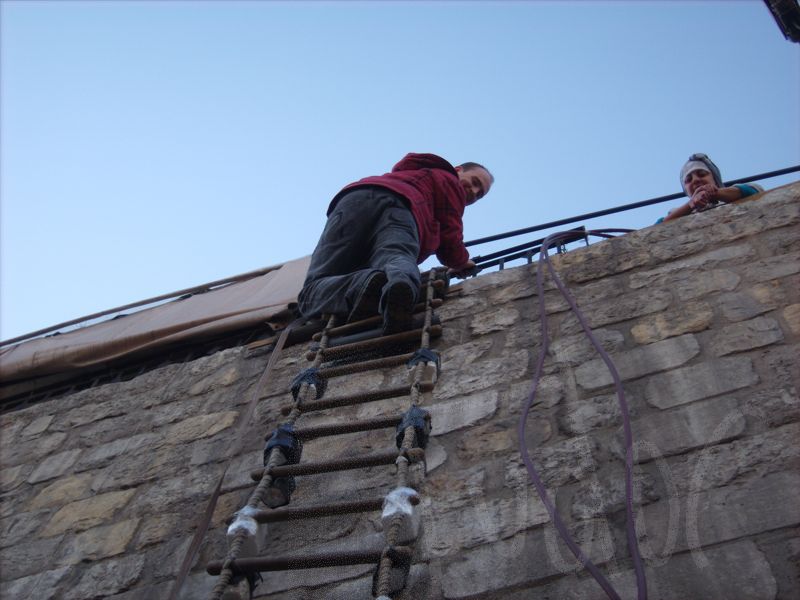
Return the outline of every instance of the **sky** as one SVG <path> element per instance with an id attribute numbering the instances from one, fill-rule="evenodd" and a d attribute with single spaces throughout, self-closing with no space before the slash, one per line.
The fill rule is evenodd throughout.
<path id="1" fill-rule="evenodd" d="M 466 210 L 464 225 L 468 240 L 680 191 L 678 171 L 691 152 L 707 152 L 729 180 L 800 164 L 800 45 L 785 40 L 763 1 L 411 1 L 337 2 L 199 1 L 0 1 L 0 340 L 85 315 L 311 254 L 324 224 L 328 202 L 341 187 L 365 176 L 385 173 L 408 152 L 434 152 L 456 164 L 472 160 L 487 165 L 497 180 L 489 195 Z M 583 222 L 589 227 L 646 228 L 675 202 Z M 540 232 L 474 248 L 481 255 L 543 236 Z M 761 182 L 767 188 L 799 180 L 798 173 Z"/>

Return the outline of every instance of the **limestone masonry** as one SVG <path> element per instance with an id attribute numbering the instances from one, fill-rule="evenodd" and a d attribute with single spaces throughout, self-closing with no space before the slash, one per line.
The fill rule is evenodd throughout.
<path id="1" fill-rule="evenodd" d="M 800 182 L 768 192 L 754 201 L 724 207 L 574 250 L 553 260 L 619 370 L 631 410 L 637 461 L 635 470 L 637 526 L 652 599 L 794 600 L 800 596 Z M 3 415 L 0 444 L 0 598 L 147 600 L 166 597 L 208 498 L 226 461 L 232 460 L 212 524 L 181 598 L 206 599 L 216 579 L 205 574 L 205 564 L 226 555 L 225 521 L 243 505 L 253 485 L 248 473 L 262 464 L 263 436 L 281 422 L 281 408 L 290 405 L 289 382 L 307 364 L 305 344 L 286 348 L 261 397 L 241 455 L 230 456 L 235 430 L 269 357 L 268 351 L 237 346 L 194 361 L 153 369 L 129 381 L 102 385 Z M 442 372 L 435 390 L 424 401 L 433 416 L 433 434 L 427 450 L 427 475 L 421 486 L 423 526 L 403 600 L 603 599 L 605 594 L 562 544 L 529 480 L 519 453 L 515 430 L 541 342 L 533 264 L 476 277 L 454 287 L 439 310 L 445 333 L 432 346 L 442 354 Z M 624 531 L 624 465 L 621 418 L 609 373 L 582 333 L 578 322 L 550 281 L 545 296 L 552 341 L 537 399 L 528 423 L 528 443 L 534 460 L 563 517 L 582 546 L 625 598 L 635 598 L 635 583 Z M 269 524 L 270 553 L 341 548 L 383 548 L 379 513 Z M 373 565 L 266 573 L 254 597 L 272 600 L 371 599 Z M 292 504 L 381 496 L 395 484 L 391 467 L 299 477 Z M 379 451 L 394 447 L 391 429 L 307 442 L 303 461 Z M 405 409 L 406 398 L 304 415 L 301 425 L 375 416 Z M 405 367 L 331 379 L 329 394 L 406 383 Z"/>

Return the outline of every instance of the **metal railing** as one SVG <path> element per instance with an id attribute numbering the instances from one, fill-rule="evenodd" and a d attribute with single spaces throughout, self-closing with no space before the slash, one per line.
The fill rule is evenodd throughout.
<path id="1" fill-rule="evenodd" d="M 465 246 L 469 247 L 565 225 L 607 215 L 619 213 L 665 202 L 685 197 L 686 193 L 680 192 L 584 214 L 481 238 L 465 242 Z M 476 256 L 472 259 L 476 264 L 475 274 L 482 270 L 496 266 L 502 268 L 507 261 L 525 258 L 530 262 L 538 251 L 544 238 L 514 246 L 482 256 Z M 723 182 L 724 186 L 763 180 L 800 171 L 800 165 L 786 168 Z M 581 227 L 573 229 L 577 232 L 575 238 L 567 241 L 585 239 L 579 232 L 585 228 Z"/>

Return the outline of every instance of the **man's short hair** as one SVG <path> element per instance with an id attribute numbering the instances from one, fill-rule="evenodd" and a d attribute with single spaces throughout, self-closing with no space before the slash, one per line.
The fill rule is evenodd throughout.
<path id="1" fill-rule="evenodd" d="M 467 171 L 478 168 L 485 170 L 490 177 L 490 182 L 494 184 L 494 177 L 490 171 L 484 166 L 478 163 L 474 162 L 465 162 L 459 165 L 458 165 L 462 170 Z"/>

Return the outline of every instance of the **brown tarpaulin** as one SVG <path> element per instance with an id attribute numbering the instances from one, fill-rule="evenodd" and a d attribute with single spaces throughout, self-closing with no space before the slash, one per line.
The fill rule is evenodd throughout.
<path id="1" fill-rule="evenodd" d="M 182 299 L 56 336 L 36 339 L 0 349 L 0 374 L 5 382 L 86 368 L 142 351 L 211 337 L 250 326 L 262 325 L 286 310 L 289 304 L 295 302 L 306 274 L 310 256 L 284 263 L 280 268 L 257 277 Z"/>

